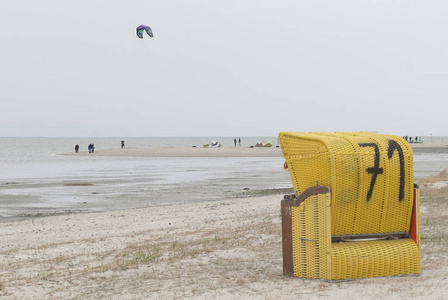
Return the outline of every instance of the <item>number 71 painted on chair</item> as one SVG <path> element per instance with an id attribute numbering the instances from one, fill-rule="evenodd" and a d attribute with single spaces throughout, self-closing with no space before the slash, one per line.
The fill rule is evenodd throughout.
<path id="1" fill-rule="evenodd" d="M 394 140 L 388 140 L 388 148 L 387 153 L 388 159 L 391 159 L 396 151 L 398 152 L 399 160 L 400 171 L 399 182 L 400 183 L 399 188 L 399 201 L 403 201 L 404 195 L 405 172 L 404 159 L 403 151 L 400 145 Z M 366 169 L 367 173 L 372 174 L 371 184 L 370 182 L 370 188 L 367 194 L 367 202 L 371 199 L 377 176 L 378 175 L 383 173 L 383 168 L 379 167 L 380 158 L 380 154 L 379 149 L 377 144 L 373 143 L 360 143 L 359 146 L 364 147 L 373 147 L 375 152 L 374 166 Z"/>

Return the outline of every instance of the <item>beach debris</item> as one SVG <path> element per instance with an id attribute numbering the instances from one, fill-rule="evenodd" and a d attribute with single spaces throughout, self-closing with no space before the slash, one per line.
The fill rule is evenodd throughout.
<path id="1" fill-rule="evenodd" d="M 210 144 L 206 144 L 202 146 L 205 148 L 217 148 L 221 147 L 221 143 L 214 141 L 213 140 Z"/>
<path id="2" fill-rule="evenodd" d="M 273 143 L 269 141 L 268 140 L 266 144 L 264 144 L 261 142 L 256 143 L 253 147 L 253 145 L 248 148 L 261 147 L 272 147 L 273 145 Z"/>
<path id="3" fill-rule="evenodd" d="M 141 25 L 136 28 L 136 32 L 137 36 L 141 39 L 143 39 L 143 31 L 147 31 L 145 32 L 151 37 L 153 37 L 153 33 L 150 27 L 146 25 Z"/>

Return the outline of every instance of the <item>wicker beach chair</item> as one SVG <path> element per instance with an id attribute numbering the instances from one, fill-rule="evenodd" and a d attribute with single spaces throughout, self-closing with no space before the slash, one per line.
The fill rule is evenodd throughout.
<path id="1" fill-rule="evenodd" d="M 296 195 L 286 195 L 282 203 L 283 270 L 285 275 L 307 278 L 334 280 L 354 278 L 420 274 L 419 201 L 419 189 L 413 182 L 413 163 L 412 150 L 406 141 L 397 136 L 358 132 L 336 133 L 308 133 L 280 132 L 279 139 Z"/>

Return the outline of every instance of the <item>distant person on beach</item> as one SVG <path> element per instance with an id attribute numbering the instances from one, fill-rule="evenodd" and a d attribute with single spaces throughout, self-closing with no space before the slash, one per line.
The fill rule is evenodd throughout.
<path id="1" fill-rule="evenodd" d="M 92 148 L 91 146 L 92 152 L 93 154 L 94 152 L 94 144 L 92 142 Z"/>
<path id="2" fill-rule="evenodd" d="M 238 141 L 240 148 L 241 146 L 241 138 L 239 138 Z"/>
<path id="3" fill-rule="evenodd" d="M 76 144 L 74 149 L 76 154 L 77 152 L 78 154 L 79 149 L 79 145 L 77 144 Z"/>
<path id="4" fill-rule="evenodd" d="M 235 147 L 236 147 L 237 141 L 237 139 L 235 137 L 234 142 Z"/>
<path id="5" fill-rule="evenodd" d="M 123 139 L 121 142 L 121 147 L 122 149 L 125 148 L 125 143 Z"/>
<path id="6" fill-rule="evenodd" d="M 92 144 L 89 144 L 88 147 L 88 152 L 91 153 L 92 153 Z"/>

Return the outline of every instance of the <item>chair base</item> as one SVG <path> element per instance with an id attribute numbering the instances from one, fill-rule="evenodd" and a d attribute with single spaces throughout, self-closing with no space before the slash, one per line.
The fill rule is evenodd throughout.
<path id="1" fill-rule="evenodd" d="M 416 243 L 411 239 L 394 240 L 333 243 L 331 247 L 331 278 L 327 278 L 334 280 L 354 278 L 378 277 L 404 275 L 420 274 L 420 252 Z"/>
<path id="2" fill-rule="evenodd" d="M 340 280 L 360 278 L 412 275 L 421 274 L 421 264 L 418 229 L 418 214 L 415 215 L 416 238 L 412 238 L 412 228 L 411 234 L 404 232 L 387 233 L 363 235 L 352 235 L 332 236 L 330 224 L 330 193 L 318 188 L 315 193 L 308 193 L 306 199 L 287 197 L 281 203 L 282 221 L 283 271 L 284 275 L 306 278 L 329 280 Z M 416 207 L 418 207 L 418 190 L 416 196 Z"/>

